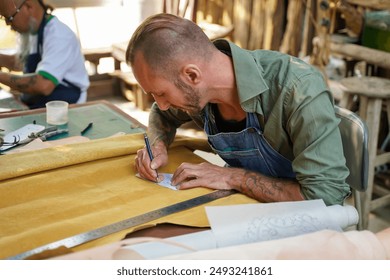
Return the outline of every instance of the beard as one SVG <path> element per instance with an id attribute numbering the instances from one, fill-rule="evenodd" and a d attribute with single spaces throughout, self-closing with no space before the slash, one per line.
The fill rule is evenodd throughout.
<path id="1" fill-rule="evenodd" d="M 18 49 L 18 55 L 19 61 L 23 64 L 26 62 L 30 51 L 30 41 L 29 34 L 27 33 L 21 33 L 23 34 L 19 34 Z"/>
<path id="2" fill-rule="evenodd" d="M 182 91 L 184 98 L 186 102 L 186 106 L 182 108 L 178 108 L 180 109 L 187 112 L 189 114 L 198 114 L 201 112 L 202 108 L 200 105 L 200 91 L 188 85 L 178 78 L 174 80 L 174 83 L 176 87 Z"/>
<path id="3" fill-rule="evenodd" d="M 19 61 L 23 64 L 26 62 L 28 57 L 30 53 L 30 45 L 31 47 L 30 35 L 34 33 L 36 29 L 37 23 L 35 19 L 30 17 L 29 22 L 29 30 L 28 32 L 18 33 L 19 35 L 18 48 L 18 55 Z"/>

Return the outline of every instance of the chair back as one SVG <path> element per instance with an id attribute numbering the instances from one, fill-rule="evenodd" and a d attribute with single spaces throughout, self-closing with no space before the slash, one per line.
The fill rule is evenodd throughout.
<path id="1" fill-rule="evenodd" d="M 368 184 L 368 132 L 365 123 L 353 112 L 341 107 L 335 106 L 335 110 L 336 116 L 340 119 L 339 128 L 342 140 L 345 159 L 346 159 L 346 164 L 349 169 L 350 173 L 346 181 L 354 189 L 361 192 L 366 191 Z"/>
<path id="2" fill-rule="evenodd" d="M 351 186 L 355 207 L 359 215 L 359 221 L 357 225 L 357 230 L 363 230 L 366 222 L 363 214 L 362 203 L 362 199 L 359 192 L 364 192 L 367 190 L 368 182 L 368 163 L 369 159 L 368 148 L 368 132 L 365 123 L 353 112 L 347 109 L 335 106 L 335 110 L 336 116 L 340 119 L 339 128 L 342 140 L 344 155 L 346 160 L 346 164 L 349 169 L 350 173 L 346 180 L 346 182 Z"/>

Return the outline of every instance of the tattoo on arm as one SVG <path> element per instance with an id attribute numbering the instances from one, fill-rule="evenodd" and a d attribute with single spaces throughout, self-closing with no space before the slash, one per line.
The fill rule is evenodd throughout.
<path id="1" fill-rule="evenodd" d="M 33 86 L 37 83 L 37 76 L 38 75 L 34 74 L 30 76 L 23 75 L 25 76 L 23 76 L 11 75 L 10 79 L 11 85 L 11 87 L 15 88 L 20 91 L 23 91 Z"/>
<path id="2" fill-rule="evenodd" d="M 151 136 L 152 142 L 153 143 L 159 140 L 163 141 L 168 148 L 171 143 L 172 143 L 176 134 L 176 128 L 171 125 L 169 125 L 169 122 L 164 122 L 164 118 L 162 118 L 158 115 L 152 114 L 150 116 L 149 123 L 149 127 L 152 128 L 150 132 Z"/>
<path id="3" fill-rule="evenodd" d="M 293 181 L 276 178 L 267 177 L 263 175 L 253 172 L 249 171 L 245 171 L 243 178 L 239 187 L 238 186 L 238 191 L 247 195 L 259 201 L 264 202 L 271 202 L 282 201 L 295 200 L 290 196 L 292 193 L 291 188 L 296 188 L 300 186 L 297 182 Z"/>

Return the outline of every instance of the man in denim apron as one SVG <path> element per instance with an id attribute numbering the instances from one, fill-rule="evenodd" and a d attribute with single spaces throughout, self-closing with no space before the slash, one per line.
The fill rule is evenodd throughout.
<path id="1" fill-rule="evenodd" d="M 309 199 L 323 199 L 327 205 L 342 204 L 351 191 L 345 181 L 349 173 L 346 165 L 332 97 L 321 74 L 311 66 L 296 58 L 277 52 L 262 50 L 251 51 L 245 50 L 226 40 L 218 40 L 211 42 L 198 26 L 190 21 L 167 14 L 159 14 L 146 19 L 137 29 L 130 40 L 126 55 L 128 63 L 132 66 L 135 77 L 145 92 L 152 95 L 155 100 L 150 113 L 148 131 L 154 157 L 151 162 L 145 149 L 139 150 L 135 161 L 137 170 L 145 179 L 161 181 L 156 170 L 168 163 L 167 149 L 174 139 L 177 127 L 192 120 L 206 131 L 210 147 L 228 163 L 224 168 L 207 163 L 197 164 L 182 163 L 173 175 L 172 183 L 183 189 L 198 187 L 207 187 L 213 189 L 234 189 L 261 202 L 294 201 Z"/>
<path id="2" fill-rule="evenodd" d="M 53 9 L 44 4 L 42 0 L 16 0 L 12 1 L 2 1 L 0 7 L 1 14 L 7 25 L 11 26 L 15 31 L 19 32 L 24 43 L 21 49 L 26 49 L 19 59 L 15 57 L 7 62 L 6 56 L 0 56 L 0 66 L 4 66 L 12 70 L 17 70 L 19 66 L 23 68 L 23 75 L 19 75 L 0 72 L 0 82 L 21 93 L 21 99 L 30 109 L 44 107 L 46 102 L 53 100 L 62 100 L 71 103 L 80 103 L 86 101 L 86 92 L 89 85 L 89 81 L 78 39 L 74 33 L 54 16 L 48 13 Z"/>

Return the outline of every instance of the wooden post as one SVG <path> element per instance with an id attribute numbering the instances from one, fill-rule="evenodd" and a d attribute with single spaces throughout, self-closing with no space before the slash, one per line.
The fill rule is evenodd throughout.
<path id="1" fill-rule="evenodd" d="M 302 20 L 301 15 L 302 15 L 301 11 L 302 11 L 301 7 L 302 5 L 301 0 L 290 0 L 288 5 L 287 20 L 287 26 L 280 49 L 280 51 L 284 53 L 288 53 L 294 56 L 298 56 L 298 52 L 299 52 L 298 48 L 299 44 L 298 43 L 301 37 L 301 28 L 297 27 L 301 26 Z"/>
<path id="2" fill-rule="evenodd" d="M 312 43 L 310 39 L 311 38 L 313 37 L 314 30 L 313 26 L 314 22 L 314 11 L 315 5 L 314 0 L 306 0 L 305 14 L 303 32 L 303 37 L 301 45 L 301 48 L 299 56 L 301 57 L 305 57 L 306 56 L 311 52 L 312 48 Z"/>
<path id="3" fill-rule="evenodd" d="M 234 35 L 235 39 L 235 43 L 243 48 L 247 48 L 249 39 L 250 29 L 251 10 L 252 4 L 252 0 L 235 0 L 234 23 L 235 32 Z"/>
<path id="4" fill-rule="evenodd" d="M 266 49 L 277 50 L 279 49 L 282 36 L 283 32 L 283 21 L 285 13 L 285 6 L 283 0 L 266 0 L 265 27 L 265 32 L 263 48 Z"/>
<path id="5" fill-rule="evenodd" d="M 225 26 L 228 26 L 233 25 L 233 20 L 234 4 L 234 0 L 223 0 L 223 7 L 222 22 L 221 24 Z"/>
<path id="6" fill-rule="evenodd" d="M 250 33 L 248 45 L 248 49 L 253 49 L 251 50 L 262 48 L 263 46 L 263 42 L 265 26 L 265 8 L 266 8 L 265 4 L 266 4 L 264 0 L 253 0 L 252 11 L 252 13 L 250 25 Z"/>

